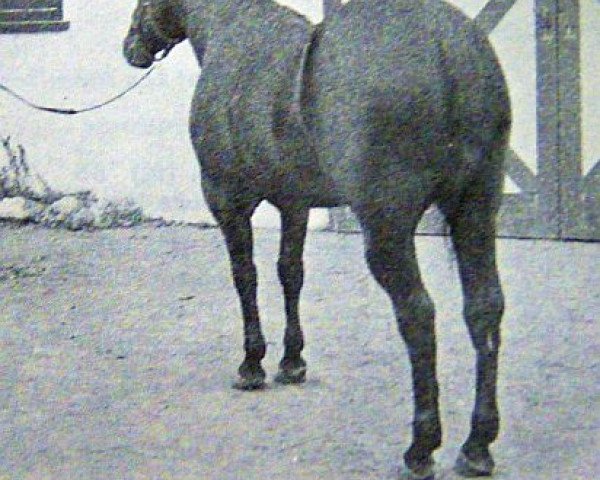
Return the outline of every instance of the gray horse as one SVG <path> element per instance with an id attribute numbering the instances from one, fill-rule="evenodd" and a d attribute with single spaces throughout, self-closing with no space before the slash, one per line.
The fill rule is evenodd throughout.
<path id="1" fill-rule="evenodd" d="M 415 254 L 414 233 L 420 218 L 429 206 L 436 204 L 448 222 L 456 253 L 464 295 L 464 315 L 477 356 L 476 400 L 469 434 L 455 466 L 463 476 L 491 475 L 494 465 L 488 446 L 497 438 L 499 419 L 496 397 L 498 351 L 504 300 L 496 267 L 495 223 L 502 192 L 503 164 L 511 121 L 507 88 L 495 54 L 485 36 L 456 8 L 437 0 L 352 0 L 348 5 L 335 7 L 321 25 L 313 29 L 305 18 L 269 0 L 148 0 L 139 2 L 123 47 L 128 63 L 145 69 L 185 38 L 190 39 L 202 70 L 191 107 L 190 134 L 200 164 L 204 196 L 225 237 L 244 320 L 245 355 L 235 387 L 250 390 L 264 385 L 265 373 L 260 364 L 267 350 L 260 325 L 256 296 L 257 285 L 250 218 L 257 205 L 265 199 L 281 210 L 282 232 L 278 270 L 285 297 L 286 323 L 283 357 L 275 380 L 284 383 L 302 383 L 307 373 L 297 304 L 303 282 L 302 258 L 309 208 L 350 205 L 364 232 L 366 257 L 372 274 L 389 295 L 411 362 L 415 405 L 412 444 L 404 455 L 407 479 L 433 478 L 433 452 L 441 444 L 433 304 L 421 280 Z"/>

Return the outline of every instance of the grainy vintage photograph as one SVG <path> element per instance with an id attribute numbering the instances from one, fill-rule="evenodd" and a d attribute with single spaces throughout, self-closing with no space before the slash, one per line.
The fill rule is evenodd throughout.
<path id="1" fill-rule="evenodd" d="M 0 480 L 455 480 L 482 476 L 508 480 L 589 480 L 600 477 L 600 58 L 600 0 L 0 0 Z"/>

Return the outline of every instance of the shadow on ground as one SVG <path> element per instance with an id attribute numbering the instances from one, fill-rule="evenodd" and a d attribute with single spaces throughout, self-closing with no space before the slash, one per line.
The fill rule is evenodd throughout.
<path id="1" fill-rule="evenodd" d="M 363 261 L 361 236 L 311 232 L 305 257 L 307 274 L 301 309 L 307 342 L 308 382 L 302 386 L 274 386 L 256 393 L 242 393 L 230 389 L 241 354 L 241 320 L 219 231 L 184 227 L 158 228 L 150 227 L 77 233 L 31 227 L 0 227 L 0 479 L 229 479 L 334 480 L 395 479 L 409 438 L 412 407 L 408 363 L 385 297 L 372 280 Z M 598 268 L 600 244 L 585 244 L 500 240 L 499 245 L 501 271 L 509 305 L 505 316 L 500 385 L 502 433 L 495 447 L 499 479 L 589 479 L 599 477 L 600 385 L 600 272 Z M 461 318 L 460 287 L 446 240 L 422 236 L 417 241 L 424 278 L 436 302 L 444 444 L 437 455 L 441 479 L 456 479 L 449 469 L 467 432 L 473 394 L 473 353 Z M 283 307 L 275 266 L 278 238 L 275 231 L 257 231 L 256 247 L 263 325 L 270 348 L 264 365 L 272 376 L 282 351 Z"/>

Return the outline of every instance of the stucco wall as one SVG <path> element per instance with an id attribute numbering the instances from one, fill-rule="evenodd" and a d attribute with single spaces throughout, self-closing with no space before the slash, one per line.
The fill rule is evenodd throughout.
<path id="1" fill-rule="evenodd" d="M 106 199 L 133 198 L 149 215 L 188 221 L 212 221 L 204 204 L 200 190 L 198 166 L 189 141 L 187 127 L 188 109 L 199 70 L 189 46 L 186 42 L 179 46 L 142 85 L 122 99 L 100 110 L 73 116 L 60 116 L 34 111 L 4 95 L 0 95 L 0 137 L 12 136 L 14 142 L 26 146 L 29 163 L 56 189 L 70 191 L 89 189 Z M 122 90 L 141 76 L 142 72 L 126 65 L 121 53 L 121 43 L 128 26 L 135 1 L 98 0 L 94 2 L 79 0 L 65 0 L 65 19 L 72 22 L 68 31 L 57 33 L 0 35 L 0 80 L 33 101 L 51 105 L 77 108 L 100 102 Z M 311 0 L 286 0 L 290 4 L 318 21 L 321 9 L 320 2 Z M 263 206 L 255 217 L 255 225 L 268 226 L 277 225 L 279 220 L 275 210 Z M 323 226 L 327 219 L 326 211 L 316 211 L 311 222 L 313 227 Z"/>

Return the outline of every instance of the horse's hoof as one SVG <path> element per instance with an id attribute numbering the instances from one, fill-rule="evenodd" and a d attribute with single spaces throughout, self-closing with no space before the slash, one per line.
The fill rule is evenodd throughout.
<path id="1" fill-rule="evenodd" d="M 435 470 L 434 472 L 435 463 L 432 456 L 429 457 L 419 462 L 411 462 L 409 467 L 409 463 L 405 463 L 399 477 L 402 480 L 434 480 L 435 476 Z"/>
<path id="2" fill-rule="evenodd" d="M 265 388 L 265 381 L 264 377 L 241 377 L 233 383 L 232 388 L 237 390 L 248 391 L 260 390 Z"/>
<path id="3" fill-rule="evenodd" d="M 233 385 L 234 389 L 247 391 L 263 389 L 265 386 L 265 382 L 266 374 L 260 365 L 256 366 L 250 366 L 245 361 L 240 367 L 238 371 L 239 376 L 237 381 Z"/>
<path id="4" fill-rule="evenodd" d="M 238 380 L 232 385 L 234 389 L 247 391 L 263 389 L 265 385 L 266 372 L 262 367 L 259 362 L 249 361 L 246 359 L 240 366 L 238 370 Z"/>
<path id="5" fill-rule="evenodd" d="M 398 480 L 435 480 L 435 474 L 433 464 L 422 467 L 416 470 L 409 469 L 408 467 L 404 466 L 401 471 L 399 475 Z"/>
<path id="6" fill-rule="evenodd" d="M 281 384 L 300 384 L 305 382 L 306 378 L 306 366 L 296 368 L 288 369 L 280 369 L 274 378 L 274 381 Z"/>
<path id="7" fill-rule="evenodd" d="M 459 454 L 454 467 L 455 472 L 461 476 L 470 478 L 475 477 L 487 477 L 492 475 L 494 468 L 494 463 L 491 455 L 478 460 L 469 459 L 462 450 Z"/>

